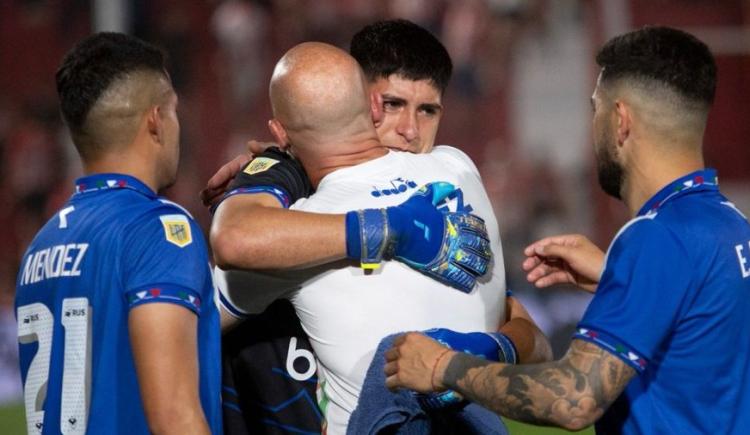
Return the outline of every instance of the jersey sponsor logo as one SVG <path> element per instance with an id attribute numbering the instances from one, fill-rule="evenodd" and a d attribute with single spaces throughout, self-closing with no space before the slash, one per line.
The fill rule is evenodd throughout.
<path id="1" fill-rule="evenodd" d="M 81 264 L 88 247 L 88 243 L 72 243 L 70 244 L 53 246 L 31 253 L 26 257 L 26 261 L 23 268 L 23 275 L 21 281 L 21 285 L 33 284 L 46 279 L 62 277 L 73 277 L 81 275 Z"/>
<path id="2" fill-rule="evenodd" d="M 182 248 L 192 243 L 192 237 L 191 228 L 188 219 L 185 215 L 177 214 L 172 215 L 162 215 L 159 217 L 162 223 L 165 233 L 165 237 L 167 241 L 181 248 Z"/>
<path id="3" fill-rule="evenodd" d="M 437 205 L 437 209 L 449 212 L 466 212 L 470 213 L 474 211 L 473 207 L 469 204 L 464 202 L 464 194 L 462 189 L 458 188 L 451 193 L 440 203 Z"/>
<path id="4" fill-rule="evenodd" d="M 389 181 L 390 185 L 385 187 L 379 187 L 373 186 L 371 193 L 372 197 L 377 197 L 395 195 L 406 192 L 407 190 L 412 189 L 417 187 L 417 183 L 411 180 L 407 180 L 400 177 Z"/>
<path id="5" fill-rule="evenodd" d="M 279 160 L 273 159 L 266 157 L 258 157 L 251 161 L 244 170 L 243 172 L 249 175 L 253 175 L 267 170 L 278 163 L 279 163 Z"/>

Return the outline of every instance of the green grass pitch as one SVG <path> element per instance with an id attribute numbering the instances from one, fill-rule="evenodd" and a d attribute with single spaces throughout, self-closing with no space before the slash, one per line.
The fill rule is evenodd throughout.
<path id="1" fill-rule="evenodd" d="M 24 409 L 22 404 L 0 406 L 0 426 L 4 435 L 22 435 L 26 433 Z M 508 428 L 511 435 L 559 435 L 573 433 L 561 429 L 532 426 L 510 420 L 505 420 Z M 591 427 L 582 431 L 574 433 L 585 435 L 592 435 L 595 433 Z"/>

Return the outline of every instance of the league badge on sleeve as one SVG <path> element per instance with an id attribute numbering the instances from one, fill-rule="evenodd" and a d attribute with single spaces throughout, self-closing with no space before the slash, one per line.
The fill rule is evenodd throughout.
<path id="1" fill-rule="evenodd" d="M 243 172 L 249 175 L 253 175 L 257 173 L 263 172 L 269 169 L 280 161 L 275 159 L 264 157 L 259 157 L 252 160 L 245 168 Z"/>
<path id="2" fill-rule="evenodd" d="M 187 216 L 180 214 L 175 214 L 171 215 L 161 215 L 160 217 L 165 233 L 165 237 L 168 242 L 172 243 L 181 248 L 182 248 L 192 243 L 192 239 L 191 228 Z"/>

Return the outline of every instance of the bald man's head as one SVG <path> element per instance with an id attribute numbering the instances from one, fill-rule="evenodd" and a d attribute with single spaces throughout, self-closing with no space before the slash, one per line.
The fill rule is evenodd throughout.
<path id="1" fill-rule="evenodd" d="M 285 128 L 294 146 L 303 147 L 309 142 L 319 143 L 344 137 L 373 129 L 368 95 L 364 76 L 357 62 L 347 53 L 331 45 L 321 43 L 307 42 L 296 46 L 287 52 L 276 65 L 270 84 L 270 95 L 274 116 Z"/>

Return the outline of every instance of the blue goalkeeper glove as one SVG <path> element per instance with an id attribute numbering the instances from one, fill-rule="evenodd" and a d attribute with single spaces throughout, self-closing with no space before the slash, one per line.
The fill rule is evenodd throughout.
<path id="1" fill-rule="evenodd" d="M 508 337 L 499 332 L 487 333 L 481 332 L 461 333 L 442 328 L 437 328 L 424 331 L 423 333 L 455 351 L 463 352 L 492 361 L 513 364 L 517 363 L 517 352 L 515 347 Z M 424 394 L 417 394 L 417 399 L 422 407 L 429 410 L 440 409 L 453 406 L 459 406 L 465 402 L 451 389 L 440 393 Z"/>
<path id="2" fill-rule="evenodd" d="M 513 364 L 517 364 L 517 352 L 515 347 L 508 337 L 499 332 L 478 332 L 462 333 L 443 328 L 435 328 L 424 331 L 423 333 L 453 350 L 466 353 L 492 361 Z"/>
<path id="3" fill-rule="evenodd" d="M 361 261 L 362 268 L 371 269 L 377 268 L 382 260 L 394 258 L 435 279 L 465 292 L 470 292 L 478 279 L 486 273 L 492 255 L 485 225 L 482 219 L 467 212 L 442 212 L 436 206 L 456 190 L 450 183 L 437 182 L 425 185 L 402 204 L 384 209 L 368 209 L 349 212 L 346 217 L 347 256 Z"/>

